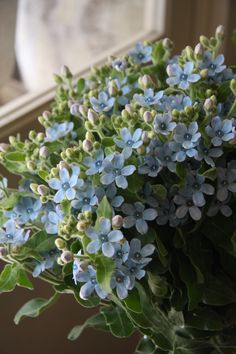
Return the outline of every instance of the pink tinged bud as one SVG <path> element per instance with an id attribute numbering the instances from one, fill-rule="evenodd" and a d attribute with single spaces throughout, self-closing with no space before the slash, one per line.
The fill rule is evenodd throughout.
<path id="1" fill-rule="evenodd" d="M 75 116 L 79 116 L 80 111 L 79 109 L 80 105 L 77 103 L 73 103 L 70 107 L 70 111 L 71 115 Z"/>
<path id="2" fill-rule="evenodd" d="M 142 134 L 141 138 L 144 144 L 147 143 L 149 143 L 150 139 L 149 138 L 148 132 L 144 131 Z"/>
<path id="3" fill-rule="evenodd" d="M 73 253 L 67 250 L 65 251 L 63 251 L 61 255 L 61 260 L 65 263 L 71 263 L 69 262 L 73 261 Z"/>
<path id="4" fill-rule="evenodd" d="M 50 118 L 51 114 L 49 111 L 44 111 L 42 115 L 44 119 L 48 120 Z"/>
<path id="5" fill-rule="evenodd" d="M 223 25 L 219 25 L 216 29 L 216 38 L 219 40 L 223 40 L 225 32 L 225 29 Z"/>
<path id="6" fill-rule="evenodd" d="M 99 117 L 97 113 L 91 109 L 89 109 L 88 112 L 88 116 L 87 116 L 89 121 L 93 124 L 96 124 L 99 119 Z"/>
<path id="7" fill-rule="evenodd" d="M 144 111 L 143 118 L 146 123 L 151 123 L 153 121 L 153 117 L 151 113 L 152 112 L 147 111 L 145 113 Z"/>
<path id="8" fill-rule="evenodd" d="M 112 224 L 113 228 L 118 228 L 118 229 L 122 227 L 123 225 L 123 217 L 120 215 L 115 215 L 112 219 Z"/>
<path id="9" fill-rule="evenodd" d="M 133 109 L 131 105 L 130 104 L 126 104 L 125 106 L 125 110 L 130 114 L 134 113 L 133 112 Z"/>
<path id="10" fill-rule="evenodd" d="M 47 158 L 49 154 L 49 151 L 47 147 L 46 146 L 42 146 L 39 151 L 39 153 L 40 157 Z"/>
<path id="11" fill-rule="evenodd" d="M 0 257 L 4 257 L 3 258 L 7 256 L 8 252 L 6 248 L 4 247 L 0 247 Z"/>
<path id="12" fill-rule="evenodd" d="M 83 148 L 84 151 L 87 152 L 91 151 L 93 148 L 93 144 L 90 140 L 86 139 L 85 139 L 82 144 Z"/>
<path id="13" fill-rule="evenodd" d="M 199 43 L 195 46 L 194 53 L 198 56 L 202 56 L 204 51 L 204 49 L 201 43 Z"/>
<path id="14" fill-rule="evenodd" d="M 47 186 L 43 185 L 39 185 L 37 188 L 37 192 L 42 196 L 46 196 L 49 192 L 49 188 Z"/>
<path id="15" fill-rule="evenodd" d="M 6 143 L 1 143 L 0 146 L 0 151 L 3 152 L 7 152 L 8 148 L 9 150 L 10 145 Z"/>

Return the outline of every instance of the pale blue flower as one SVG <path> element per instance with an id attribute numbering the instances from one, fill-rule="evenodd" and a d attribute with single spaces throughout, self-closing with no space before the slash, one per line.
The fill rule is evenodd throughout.
<path id="1" fill-rule="evenodd" d="M 146 174 L 151 177 L 156 177 L 161 170 L 162 169 L 162 165 L 160 160 L 159 159 L 152 156 L 147 156 L 144 158 L 144 162 L 140 167 L 139 165 L 138 173 L 141 174 Z"/>
<path id="2" fill-rule="evenodd" d="M 144 46 L 141 42 L 137 42 L 135 46 L 135 48 L 131 49 L 128 54 L 131 57 L 135 64 L 139 64 L 146 63 L 150 61 L 151 61 L 152 47 L 150 46 Z"/>
<path id="3" fill-rule="evenodd" d="M 212 58 L 212 54 L 208 51 L 204 53 L 202 64 L 201 62 L 200 67 L 202 69 L 208 69 L 208 76 L 211 77 L 212 77 L 222 72 L 226 67 L 226 65 L 223 65 L 224 61 L 224 55 L 222 54 L 218 55 L 215 59 Z"/>
<path id="4" fill-rule="evenodd" d="M 55 178 L 53 178 L 48 181 L 49 186 L 53 189 L 57 190 L 57 191 L 53 199 L 55 203 L 59 203 L 64 199 L 72 200 L 75 198 L 76 194 L 76 188 L 82 188 L 84 183 L 84 181 L 83 180 L 79 178 L 80 173 L 80 169 L 79 166 L 74 165 L 72 168 L 72 172 L 70 176 L 70 174 L 66 168 L 61 168 L 59 171 L 59 178 L 61 179 Z"/>
<path id="5" fill-rule="evenodd" d="M 19 246 L 23 244 L 27 241 L 29 237 L 30 231 L 26 231 L 26 232 L 22 229 L 18 227 L 13 219 L 11 219 L 7 221 L 3 224 L 4 229 L 0 229 L 0 244 L 11 244 L 17 246 Z"/>
<path id="6" fill-rule="evenodd" d="M 217 183 L 218 181 L 217 187 L 217 191 L 216 196 L 218 200 L 222 202 L 226 200 L 229 196 L 230 192 L 235 193 L 236 193 L 236 169 L 234 168 L 227 168 L 218 167 L 217 170 Z"/>
<path id="7" fill-rule="evenodd" d="M 96 230 L 92 227 L 87 228 L 86 233 L 86 234 L 92 241 L 88 244 L 87 249 L 88 253 L 93 254 L 97 253 L 100 249 L 101 249 L 104 256 L 109 257 L 113 257 L 113 256 L 115 252 L 114 244 L 118 242 L 123 239 L 123 235 L 121 231 L 119 230 L 111 230 L 111 222 L 110 220 L 106 218 L 102 218 L 100 221 L 100 226 L 99 230 Z"/>
<path id="8" fill-rule="evenodd" d="M 109 112 L 112 108 L 113 107 L 115 102 L 115 98 L 113 97 L 109 97 L 107 93 L 103 91 L 98 94 L 98 98 L 92 97 L 90 97 L 90 102 L 94 110 L 99 113 L 102 112 Z"/>
<path id="9" fill-rule="evenodd" d="M 155 250 L 155 246 L 152 244 L 147 244 L 142 247 L 141 245 L 141 241 L 138 239 L 134 238 L 130 241 L 130 245 L 129 258 L 131 260 L 135 263 L 142 264 L 148 264 L 152 259 L 151 257 L 147 257 L 153 254 Z"/>
<path id="10" fill-rule="evenodd" d="M 212 217 L 216 216 L 219 213 L 217 212 L 221 212 L 222 215 L 226 217 L 230 217 L 231 216 L 233 212 L 231 208 L 228 204 L 230 200 L 230 198 L 229 196 L 226 200 L 222 201 L 222 202 L 216 199 L 212 202 L 207 212 L 207 216 Z"/>
<path id="11" fill-rule="evenodd" d="M 118 59 L 115 59 L 112 63 L 112 67 L 116 70 L 120 72 L 122 72 L 126 69 L 127 65 L 126 61 L 122 59 L 116 58 Z"/>
<path id="12" fill-rule="evenodd" d="M 190 157 L 191 158 L 196 156 L 198 152 L 196 148 L 185 149 L 182 145 L 181 143 L 171 142 L 169 142 L 169 147 L 173 152 L 174 153 L 173 157 L 174 161 L 181 162 L 182 162 L 188 157 Z"/>
<path id="13" fill-rule="evenodd" d="M 190 61 L 185 63 L 183 69 L 177 64 L 169 64 L 167 67 L 167 73 L 169 76 L 166 81 L 170 86 L 173 86 L 178 85 L 178 87 L 184 90 L 188 89 L 190 84 L 199 81 L 200 79 L 201 78 L 199 74 L 193 74 L 194 64 L 194 63 Z"/>
<path id="14" fill-rule="evenodd" d="M 59 205 L 57 205 L 54 210 L 50 210 L 43 216 L 41 220 L 44 224 L 45 229 L 48 234 L 57 234 L 60 222 L 63 220 L 64 216 L 64 214 L 61 209 Z"/>
<path id="15" fill-rule="evenodd" d="M 57 263 L 56 262 L 60 254 L 59 250 L 55 249 L 53 249 L 48 252 L 46 252 L 42 253 L 43 260 L 41 261 L 34 261 L 35 266 L 33 271 L 32 273 L 33 277 L 37 277 L 43 272 L 48 269 L 50 269 L 54 267 Z"/>
<path id="16" fill-rule="evenodd" d="M 74 209 L 77 209 L 82 212 L 89 211 L 94 211 L 95 209 L 95 207 L 98 203 L 98 199 L 96 195 L 95 194 L 95 189 L 91 186 L 89 186 L 85 189 L 87 190 L 77 192 L 75 198 L 72 202 L 71 204 Z"/>
<path id="17" fill-rule="evenodd" d="M 196 160 L 200 161 L 204 160 L 206 163 L 212 167 L 216 166 L 215 165 L 215 163 L 213 159 L 215 159 L 223 155 L 223 150 L 220 148 L 209 148 L 207 147 L 201 142 L 198 146 L 197 148 L 198 152 L 197 156 L 195 156 Z"/>
<path id="18" fill-rule="evenodd" d="M 124 189 L 128 188 L 128 183 L 126 177 L 132 175 L 136 169 L 135 165 L 130 165 L 124 166 L 125 159 L 123 155 L 121 154 L 114 154 L 111 161 L 110 156 L 105 159 L 103 163 L 104 167 L 103 174 L 101 177 L 101 183 L 104 185 L 109 185 L 113 183 L 114 182 L 116 183 L 117 187 Z"/>
<path id="19" fill-rule="evenodd" d="M 157 216 L 157 212 L 155 209 L 151 208 L 145 209 L 145 206 L 140 202 L 136 202 L 133 204 L 124 203 L 121 208 L 122 212 L 127 216 L 124 217 L 123 226 L 125 228 L 130 228 L 134 226 L 136 227 L 137 231 L 141 234 L 146 234 L 148 230 L 148 225 L 147 221 L 151 221 L 155 219 Z"/>
<path id="20" fill-rule="evenodd" d="M 174 109 L 180 111 L 184 110 L 185 107 L 192 106 L 192 101 L 189 96 L 181 95 L 183 94 L 180 94 L 176 95 L 169 95 L 171 96 L 163 95 L 163 96 L 159 101 L 157 105 L 157 110 L 159 111 L 166 112 L 170 112 Z"/>
<path id="21" fill-rule="evenodd" d="M 110 204 L 113 208 L 119 208 L 124 201 L 124 197 L 119 195 L 117 195 L 117 189 L 114 183 L 111 184 L 104 188 L 105 187 L 97 187 L 95 191 L 95 193 L 100 203 L 104 196 L 106 196 Z"/>
<path id="22" fill-rule="evenodd" d="M 146 272 L 143 268 L 147 265 L 144 263 L 136 263 L 130 259 L 129 258 L 125 264 L 125 268 L 124 272 L 126 273 L 129 278 L 130 282 L 128 290 L 132 290 L 134 288 L 136 279 L 140 280 L 145 276 Z"/>
<path id="23" fill-rule="evenodd" d="M 191 122 L 188 127 L 184 124 L 182 123 L 178 123 L 175 134 L 174 135 L 174 140 L 181 145 L 184 149 L 188 150 L 193 148 L 197 145 L 199 140 L 201 136 L 200 132 L 198 132 L 198 126 L 197 122 Z"/>
<path id="24" fill-rule="evenodd" d="M 195 205 L 202 207 L 206 204 L 206 200 L 205 199 L 204 194 L 209 195 L 213 195 L 215 191 L 215 189 L 211 184 L 205 183 L 205 177 L 200 175 L 193 175 L 192 173 L 188 173 L 186 177 L 186 186 L 183 188 L 186 194 L 192 196 L 192 199 Z"/>
<path id="25" fill-rule="evenodd" d="M 172 118 L 170 114 L 168 113 L 164 113 L 166 114 L 158 114 L 155 116 L 154 123 L 154 130 L 155 132 L 163 135 L 167 135 L 172 132 L 175 128 L 176 127 L 176 123 L 172 121 Z"/>
<path id="26" fill-rule="evenodd" d="M 119 79 L 115 78 L 113 80 L 115 83 L 118 89 L 118 94 L 117 96 L 118 104 L 124 106 L 129 102 L 128 98 L 125 96 L 128 95 L 130 93 L 131 89 L 129 85 L 127 83 L 127 77 L 125 77 L 121 82 Z"/>
<path id="27" fill-rule="evenodd" d="M 30 221 L 32 221 L 36 220 L 38 216 L 42 206 L 40 199 L 36 199 L 29 197 L 24 197 L 20 199 L 20 200 L 16 205 L 16 207 L 12 210 L 17 214 L 17 218 L 18 222 L 24 224 Z"/>
<path id="28" fill-rule="evenodd" d="M 93 157 L 85 157 L 83 161 L 83 162 L 89 169 L 85 171 L 87 175 L 93 175 L 97 173 L 101 173 L 103 170 L 104 153 L 102 149 L 100 149 L 96 151 Z"/>
<path id="29" fill-rule="evenodd" d="M 74 123 L 72 122 L 65 122 L 61 123 L 56 123 L 51 127 L 46 128 L 46 136 L 45 141 L 51 142 L 56 141 L 65 136 L 70 132 L 72 131 L 74 127 Z"/>
<path id="30" fill-rule="evenodd" d="M 74 273 L 74 277 L 75 283 L 79 282 L 86 283 L 80 287 L 80 297 L 85 300 L 87 300 L 91 294 L 95 291 L 98 296 L 102 299 L 106 298 L 108 294 L 103 290 L 102 289 L 100 285 L 98 284 L 96 276 L 96 271 L 93 267 L 92 265 L 88 265 L 87 269 L 83 271 L 78 271 L 76 275 Z"/>
<path id="31" fill-rule="evenodd" d="M 126 159 L 130 157 L 132 153 L 132 149 L 136 149 L 140 147 L 143 143 L 141 139 L 142 131 L 143 130 L 139 128 L 134 131 L 133 135 L 131 134 L 129 130 L 126 127 L 121 129 L 120 134 L 122 140 L 119 140 L 119 139 L 115 137 L 114 140 L 117 146 L 124 150 L 122 152 Z"/>
<path id="32" fill-rule="evenodd" d="M 177 219 L 176 214 L 176 210 L 174 202 L 172 200 L 170 201 L 167 199 L 160 201 L 158 206 L 157 209 L 158 215 L 156 219 L 157 224 L 160 225 L 166 225 L 169 221 L 169 225 L 172 227 L 174 227 L 178 226 L 179 222 L 179 219 Z"/>
<path id="33" fill-rule="evenodd" d="M 235 137 L 235 135 L 233 131 L 233 121 L 229 119 L 225 119 L 223 120 L 218 116 L 216 116 L 212 118 L 210 125 L 209 125 L 205 128 L 206 132 L 211 139 L 212 144 L 215 146 L 219 146 L 223 144 L 223 142 L 227 142 L 231 140 Z"/>
<path id="34" fill-rule="evenodd" d="M 112 276 L 110 285 L 111 287 L 111 289 L 116 289 L 117 294 L 118 296 L 121 300 L 125 299 L 128 295 L 128 290 L 130 286 L 130 278 L 120 269 L 116 269 Z"/>
<path id="35" fill-rule="evenodd" d="M 151 206 L 151 207 L 156 208 L 158 206 L 158 202 L 156 198 L 153 195 L 153 191 L 151 183 L 147 182 L 142 187 L 138 192 L 138 194 L 144 203 L 145 203 Z"/>
<path id="36" fill-rule="evenodd" d="M 174 201 L 176 205 L 177 203 L 177 207 L 176 214 L 177 218 L 182 219 L 184 218 L 189 214 L 193 220 L 197 221 L 201 219 L 202 214 L 200 209 L 198 205 L 195 204 L 191 196 L 181 194 L 177 194 L 176 196 L 175 194 Z"/>
<path id="37" fill-rule="evenodd" d="M 115 252 L 113 256 L 113 260 L 114 260 L 117 266 L 120 266 L 127 261 L 129 254 L 130 247 L 128 241 L 123 242 L 125 243 L 118 243 L 114 244 Z"/>
<path id="38" fill-rule="evenodd" d="M 171 172 L 175 172 L 176 170 L 175 154 L 171 148 L 170 147 L 168 142 L 167 142 L 160 147 L 156 148 L 155 153 L 155 154 L 163 167 L 167 167 Z"/>
<path id="39" fill-rule="evenodd" d="M 141 106 L 145 107 L 153 105 L 158 104 L 159 100 L 162 98 L 164 91 L 160 91 L 155 94 L 154 93 L 153 89 L 149 88 L 144 90 L 144 94 L 143 95 L 139 94 L 134 94 L 133 99 Z"/>

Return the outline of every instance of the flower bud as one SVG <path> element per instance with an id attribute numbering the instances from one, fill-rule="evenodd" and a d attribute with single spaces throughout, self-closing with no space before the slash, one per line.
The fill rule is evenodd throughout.
<path id="1" fill-rule="evenodd" d="M 204 51 L 204 49 L 201 43 L 199 43 L 195 46 L 194 50 L 195 56 L 196 54 L 197 59 L 201 59 L 203 55 Z"/>
<path id="2" fill-rule="evenodd" d="M 172 50 L 173 48 L 173 42 L 168 38 L 164 38 L 162 42 L 163 46 L 166 50 Z"/>
<path id="3" fill-rule="evenodd" d="M 71 79 L 73 76 L 71 72 L 67 66 L 65 65 L 63 65 L 61 69 L 61 75 L 66 78 L 69 79 Z"/>
<path id="4" fill-rule="evenodd" d="M 39 133 L 38 133 L 36 138 L 38 142 L 42 142 L 44 140 L 45 136 L 46 135 L 42 132 L 41 132 Z"/>
<path id="5" fill-rule="evenodd" d="M 153 82 L 150 76 L 146 74 L 144 76 L 140 77 L 138 81 L 140 86 L 140 87 L 145 89 L 151 86 L 152 86 Z"/>
<path id="6" fill-rule="evenodd" d="M 211 96 L 211 97 L 206 99 L 204 103 L 204 110 L 207 112 L 211 112 L 215 110 L 216 106 L 216 101 L 215 96 Z"/>
<path id="7" fill-rule="evenodd" d="M 88 210 L 84 212 L 83 213 L 85 221 L 90 222 L 92 219 L 92 215 L 93 215 L 91 211 Z"/>
<path id="8" fill-rule="evenodd" d="M 86 132 L 85 137 L 85 139 L 90 140 L 92 142 L 96 141 L 95 140 L 93 133 L 89 131 L 90 132 Z"/>
<path id="9" fill-rule="evenodd" d="M 189 60 L 194 60 L 194 56 L 193 49 L 189 46 L 188 45 L 185 49 L 187 57 Z"/>
<path id="10" fill-rule="evenodd" d="M 8 253 L 7 248 L 4 247 L 0 247 L 0 258 L 2 258 L 6 257 Z"/>
<path id="11" fill-rule="evenodd" d="M 80 105 L 79 107 L 79 111 L 84 118 L 87 118 L 88 108 L 88 107 L 84 105 Z"/>
<path id="12" fill-rule="evenodd" d="M 108 85 L 108 92 L 110 96 L 115 96 L 117 95 L 119 90 L 114 80 L 113 80 L 109 82 Z"/>
<path id="13" fill-rule="evenodd" d="M 143 116 L 143 120 L 147 123 L 151 123 L 153 121 L 153 117 L 151 113 L 152 112 L 147 111 L 145 112 L 144 112 Z"/>
<path id="14" fill-rule="evenodd" d="M 202 47 L 208 48 L 210 43 L 209 42 L 208 38 L 205 36 L 201 35 L 200 38 L 200 43 L 204 46 Z"/>
<path id="15" fill-rule="evenodd" d="M 61 259 L 63 262 L 64 263 L 71 263 L 69 262 L 73 261 L 73 253 L 67 250 L 66 250 L 64 251 L 63 251 L 61 255 Z"/>
<path id="16" fill-rule="evenodd" d="M 86 152 L 88 152 L 92 150 L 93 149 L 93 145 L 92 141 L 91 141 L 87 139 L 85 139 L 82 144 L 83 150 Z"/>
<path id="17" fill-rule="evenodd" d="M 112 227 L 118 229 L 120 229 L 123 225 L 123 217 L 120 215 L 115 215 L 112 219 Z"/>
<path id="18" fill-rule="evenodd" d="M 202 78 L 206 78 L 208 74 L 208 69 L 202 69 L 200 72 L 201 79 Z"/>
<path id="19" fill-rule="evenodd" d="M 80 108 L 79 110 L 80 105 L 77 103 L 73 103 L 70 107 L 70 111 L 71 115 L 75 116 L 79 116 L 81 114 L 79 114 L 80 112 Z"/>
<path id="20" fill-rule="evenodd" d="M 10 144 L 5 143 L 1 143 L 0 146 L 0 151 L 3 152 L 7 152 L 10 146 Z"/>
<path id="21" fill-rule="evenodd" d="M 44 111 L 42 115 L 45 120 L 48 120 L 50 118 L 51 114 L 49 111 Z"/>
<path id="22" fill-rule="evenodd" d="M 59 250 L 63 250 L 66 246 L 66 242 L 62 239 L 61 238 L 57 238 L 55 241 L 55 245 Z"/>
<path id="23" fill-rule="evenodd" d="M 87 223 L 85 221 L 81 220 L 77 223 L 76 227 L 79 232 L 84 232 L 85 231 L 87 227 Z"/>
<path id="24" fill-rule="evenodd" d="M 144 131 L 143 130 L 141 137 L 142 140 L 145 145 L 149 143 L 150 141 L 148 132 Z"/>
<path id="25" fill-rule="evenodd" d="M 123 109 L 121 113 L 122 118 L 125 120 L 129 119 L 129 112 L 125 109 Z"/>
<path id="26" fill-rule="evenodd" d="M 64 161 L 60 161 L 58 165 L 59 170 L 60 169 L 65 168 L 69 170 L 70 166 Z"/>
<path id="27" fill-rule="evenodd" d="M 42 184 L 43 185 L 40 185 L 37 187 L 37 191 L 41 196 L 45 196 L 49 194 L 50 191 L 48 187 L 47 186 Z"/>
<path id="28" fill-rule="evenodd" d="M 35 170 L 36 168 L 37 167 L 35 162 L 31 160 L 28 160 L 26 163 L 27 168 L 31 171 Z"/>
<path id="29" fill-rule="evenodd" d="M 30 184 L 30 188 L 34 193 L 38 194 L 38 189 L 37 191 L 38 187 L 38 184 L 32 183 Z"/>
<path id="30" fill-rule="evenodd" d="M 224 39 L 225 29 L 223 25 L 219 25 L 216 29 L 215 35 L 217 40 L 222 41 Z"/>
<path id="31" fill-rule="evenodd" d="M 132 115 L 134 111 L 131 105 L 130 104 L 126 104 L 125 106 L 125 110 L 131 115 Z"/>
<path id="32" fill-rule="evenodd" d="M 90 109 L 88 111 L 87 117 L 90 123 L 91 122 L 92 124 L 96 124 L 99 120 L 99 116 L 98 115 L 94 110 Z"/>
<path id="33" fill-rule="evenodd" d="M 46 146 L 42 146 L 39 150 L 39 156 L 43 158 L 47 158 L 49 154 L 49 150 Z"/>
<path id="34" fill-rule="evenodd" d="M 37 133 L 33 130 L 32 129 L 29 133 L 29 139 L 31 140 L 35 140 L 37 136 Z"/>

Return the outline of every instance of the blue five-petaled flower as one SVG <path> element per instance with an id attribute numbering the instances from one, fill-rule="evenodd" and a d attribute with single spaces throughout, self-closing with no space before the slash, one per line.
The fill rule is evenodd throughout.
<path id="1" fill-rule="evenodd" d="M 146 63 L 150 61 L 151 61 L 152 47 L 150 46 L 144 46 L 141 42 L 137 42 L 135 46 L 135 48 L 131 49 L 129 52 L 130 57 L 132 58 L 135 64 L 139 64 Z"/>
<path id="2" fill-rule="evenodd" d="M 101 91 L 98 95 L 98 98 L 92 97 L 90 97 L 90 102 L 94 110 L 99 113 L 102 112 L 109 112 L 112 108 L 113 107 L 115 102 L 115 98 L 113 97 L 109 97 L 107 93 L 105 91 Z"/>
<path id="3" fill-rule="evenodd" d="M 116 138 L 114 138 L 114 142 L 115 142 L 117 146 L 123 149 L 122 154 L 123 152 L 124 156 L 126 159 L 130 157 L 132 153 L 132 150 L 135 149 L 139 148 L 143 143 L 141 139 L 142 129 L 139 128 L 135 130 L 135 131 L 132 136 L 130 132 L 127 128 L 122 128 L 120 132 L 120 133 L 122 140 L 120 140 Z"/>
<path id="4" fill-rule="evenodd" d="M 160 91 L 155 94 L 154 93 L 153 89 L 149 88 L 144 90 L 144 94 L 143 95 L 139 94 L 134 94 L 133 98 L 139 105 L 144 107 L 153 105 L 158 104 L 159 101 L 163 96 L 164 91 Z"/>
<path id="5" fill-rule="evenodd" d="M 173 86 L 178 85 L 178 87 L 184 90 L 188 89 L 190 84 L 196 82 L 200 80 L 200 76 L 201 75 L 192 73 L 194 68 L 194 63 L 190 61 L 185 63 L 183 69 L 177 64 L 176 63 L 167 65 L 167 73 L 169 76 L 166 81 L 170 86 Z"/>

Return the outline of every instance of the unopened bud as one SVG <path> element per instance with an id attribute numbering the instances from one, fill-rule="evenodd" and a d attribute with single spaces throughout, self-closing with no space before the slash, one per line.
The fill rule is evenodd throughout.
<path id="1" fill-rule="evenodd" d="M 79 232 L 84 232 L 85 231 L 87 227 L 87 223 L 84 221 L 80 220 L 77 224 L 76 227 Z"/>
<path id="2" fill-rule="evenodd" d="M 200 43 L 204 46 L 202 47 L 208 48 L 210 43 L 209 42 L 208 38 L 205 36 L 201 35 L 200 38 Z"/>
<path id="3" fill-rule="evenodd" d="M 65 65 L 63 65 L 61 69 L 61 72 L 62 76 L 63 76 L 68 79 L 71 79 L 73 76 L 69 68 Z"/>
<path id="4" fill-rule="evenodd" d="M 201 79 L 202 78 L 206 78 L 208 75 L 208 69 L 202 69 L 200 72 Z"/>
<path id="5" fill-rule="evenodd" d="M 168 38 L 164 38 L 162 42 L 163 46 L 166 50 L 172 50 L 173 48 L 173 42 Z"/>
<path id="6" fill-rule="evenodd" d="M 85 139 L 82 144 L 83 150 L 86 152 L 88 152 L 92 150 L 93 148 L 93 144 L 90 140 L 86 139 Z"/>
<path id="7" fill-rule="evenodd" d="M 66 168 L 64 169 L 68 169 L 71 167 L 64 161 L 60 161 L 58 165 L 58 168 L 61 169 Z"/>
<path id="8" fill-rule="evenodd" d="M 37 188 L 37 192 L 42 196 L 44 196 L 48 195 L 50 190 L 49 189 L 47 186 L 42 184 L 41 186 L 40 184 Z"/>
<path id="9" fill-rule="evenodd" d="M 140 87 L 145 89 L 151 86 L 152 86 L 153 82 L 150 76 L 146 74 L 144 76 L 140 77 L 138 81 L 140 86 Z"/>
<path id="10" fill-rule="evenodd" d="M 9 141 L 11 145 L 14 145 L 17 141 L 16 137 L 12 136 L 9 136 Z"/>
<path id="11" fill-rule="evenodd" d="M 144 131 L 143 130 L 141 137 L 142 140 L 144 144 L 148 144 L 150 141 L 148 132 Z"/>
<path id="12" fill-rule="evenodd" d="M 36 168 L 37 167 L 35 162 L 31 160 L 28 160 L 26 163 L 27 168 L 31 171 L 35 170 Z"/>
<path id="13" fill-rule="evenodd" d="M 38 184 L 32 183 L 30 185 L 30 189 L 35 193 L 37 194 L 38 193 L 37 188 L 38 190 Z"/>
<path id="14" fill-rule="evenodd" d="M 123 109 L 121 113 L 122 118 L 125 120 L 129 118 L 129 112 L 125 109 Z"/>
<path id="15" fill-rule="evenodd" d="M 70 107 L 70 111 L 71 115 L 75 116 L 79 116 L 80 114 L 80 108 L 79 110 L 80 105 L 77 103 L 73 103 Z"/>
<path id="16" fill-rule="evenodd" d="M 48 120 L 50 118 L 51 114 L 49 111 L 44 111 L 42 115 L 45 120 Z"/>
<path id="17" fill-rule="evenodd" d="M 1 143 L 0 146 L 0 151 L 3 152 L 7 152 L 10 146 L 10 144 L 5 143 Z"/>
<path id="18" fill-rule="evenodd" d="M 108 92 L 110 96 L 116 96 L 119 90 L 114 80 L 113 80 L 109 82 L 108 85 Z"/>
<path id="19" fill-rule="evenodd" d="M 120 215 L 115 215 L 112 219 L 112 227 L 118 229 L 120 229 L 123 225 L 123 217 Z"/>
<path id="20" fill-rule="evenodd" d="M 29 139 L 31 140 L 35 140 L 37 136 L 37 133 L 33 130 L 32 129 L 29 133 Z"/>
<path id="21" fill-rule="evenodd" d="M 63 262 L 64 263 L 71 263 L 69 262 L 73 261 L 73 253 L 67 250 L 65 251 L 63 251 L 61 255 L 61 259 Z"/>
<path id="22" fill-rule="evenodd" d="M 46 135 L 42 132 L 41 132 L 39 133 L 38 133 L 36 138 L 38 142 L 42 142 L 44 140 L 45 136 Z"/>
<path id="23" fill-rule="evenodd" d="M 152 112 L 147 111 L 145 113 L 144 111 L 143 118 L 146 123 L 151 123 L 153 121 L 153 117 L 151 113 Z"/>
<path id="24" fill-rule="evenodd" d="M 126 104 L 125 106 L 125 110 L 131 115 L 132 115 L 134 111 L 131 105 L 130 104 Z"/>
<path id="25" fill-rule="evenodd" d="M 49 154 L 49 150 L 46 146 L 42 146 L 39 150 L 39 156 L 43 158 L 47 158 Z"/>
<path id="26" fill-rule="evenodd" d="M 204 51 L 204 49 L 201 43 L 199 43 L 195 46 L 194 51 L 194 52 L 196 56 L 198 59 L 202 58 Z"/>
<path id="27" fill-rule="evenodd" d="M 90 132 L 86 132 L 85 137 L 85 139 L 90 140 L 92 143 L 95 139 L 93 133 L 89 131 Z"/>
<path id="28" fill-rule="evenodd" d="M 66 246 L 66 242 L 62 239 L 61 238 L 57 238 L 55 241 L 55 245 L 59 250 L 63 250 Z"/>
<path id="29" fill-rule="evenodd" d="M 90 109 L 88 111 L 87 117 L 90 123 L 91 122 L 92 124 L 96 124 L 98 122 L 99 118 L 98 114 L 94 111 L 95 110 Z"/>
<path id="30" fill-rule="evenodd" d="M 185 49 L 187 57 L 189 60 L 194 60 L 194 56 L 193 49 L 189 46 L 188 45 Z"/>
<path id="31" fill-rule="evenodd" d="M 217 40 L 223 41 L 222 40 L 224 39 L 225 29 L 223 25 L 219 25 L 216 29 L 215 35 Z"/>
<path id="32" fill-rule="evenodd" d="M 209 112 L 213 111 L 216 107 L 216 101 L 214 96 L 211 97 L 206 99 L 204 103 L 204 107 L 205 111 Z"/>

